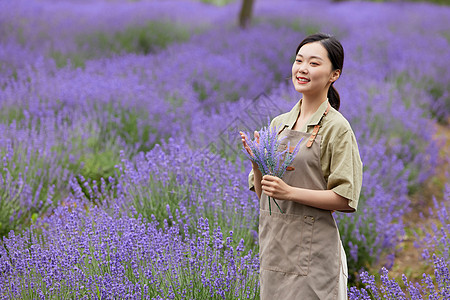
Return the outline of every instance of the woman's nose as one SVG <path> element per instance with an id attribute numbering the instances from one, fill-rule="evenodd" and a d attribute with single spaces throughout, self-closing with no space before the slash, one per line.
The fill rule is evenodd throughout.
<path id="1" fill-rule="evenodd" d="M 298 70 L 299 73 L 306 74 L 308 73 L 308 70 L 306 66 L 302 64 L 302 66 L 301 64 Z"/>
<path id="2" fill-rule="evenodd" d="M 297 72 L 299 73 L 306 74 L 308 72 L 307 67 L 307 65 L 303 63 L 301 63 L 298 67 Z"/>

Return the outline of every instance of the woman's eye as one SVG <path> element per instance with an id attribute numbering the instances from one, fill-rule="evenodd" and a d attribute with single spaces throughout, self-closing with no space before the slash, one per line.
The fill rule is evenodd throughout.
<path id="1" fill-rule="evenodd" d="M 297 62 L 301 62 L 302 61 L 298 59 L 294 60 Z"/>
<path id="2" fill-rule="evenodd" d="M 311 65 L 318 66 L 319 64 L 315 62 L 311 62 Z"/>

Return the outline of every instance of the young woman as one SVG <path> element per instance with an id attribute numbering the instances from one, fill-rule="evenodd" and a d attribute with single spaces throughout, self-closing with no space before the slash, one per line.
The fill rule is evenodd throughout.
<path id="1" fill-rule="evenodd" d="M 347 299 L 347 264 L 345 254 L 333 215 L 333 211 L 352 212 L 356 211 L 362 182 L 362 165 L 355 136 L 348 122 L 339 112 L 340 98 L 332 84 L 341 76 L 344 57 L 343 47 L 336 38 L 323 34 L 313 34 L 302 41 L 296 51 L 296 58 L 292 67 L 292 81 L 295 89 L 304 96 L 290 111 L 274 118 L 270 125 L 279 128 L 279 138 L 286 137 L 282 142 L 285 150 L 288 142 L 294 146 L 303 138 L 299 152 L 282 179 L 268 175 L 263 176 L 255 163 L 249 177 L 250 188 L 256 192 L 260 200 L 260 216 L 259 227 L 261 299 L 301 299 L 305 300 L 322 299 Z M 267 197 L 275 198 L 285 214 L 273 209 L 270 216 Z M 245 135 L 240 133 L 245 148 L 251 154 Z M 255 139 L 260 137 L 255 131 Z"/>

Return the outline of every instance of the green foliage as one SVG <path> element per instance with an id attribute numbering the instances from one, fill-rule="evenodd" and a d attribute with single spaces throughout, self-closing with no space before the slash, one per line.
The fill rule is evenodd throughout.
<path id="1" fill-rule="evenodd" d="M 78 176 L 78 185 L 84 198 L 97 205 L 113 209 L 117 199 L 122 199 L 119 204 L 124 206 L 121 211 L 134 218 L 141 217 L 150 221 L 155 219 L 162 225 L 167 219 L 168 225 L 172 225 L 172 213 L 176 212 L 176 214 L 191 221 L 189 229 L 190 234 L 196 231 L 196 217 L 207 218 L 210 223 L 220 227 L 226 232 L 233 231 L 235 235 L 244 240 L 246 249 L 257 251 L 256 235 L 257 229 L 257 222 L 253 214 L 249 215 L 249 210 L 242 198 L 242 194 L 237 192 L 245 187 L 236 186 L 229 180 L 223 181 L 218 185 L 214 176 L 210 179 L 202 177 L 192 176 L 190 166 L 184 166 L 189 169 L 177 172 L 169 170 L 161 165 L 157 174 L 147 174 L 136 182 L 133 175 L 126 175 L 132 172 L 137 172 L 131 164 L 125 164 L 120 161 L 124 156 L 113 160 L 119 167 L 112 170 L 111 178 L 104 176 L 95 177 L 91 176 Z M 120 178 L 121 186 L 117 187 L 114 183 L 118 181 L 113 178 Z M 248 198 L 248 205 L 251 205 L 252 200 Z M 173 166 L 177 169 L 183 166 Z"/>
<path id="2" fill-rule="evenodd" d="M 0 186 L 0 238 L 7 235 L 11 230 L 16 231 L 27 227 L 37 219 L 38 215 L 41 215 L 54 205 L 51 201 L 53 194 L 53 187 L 51 186 L 38 185 L 30 186 L 19 174 L 14 177 L 7 168 L 3 168 L 0 172 L 0 176 L 3 180 Z M 34 197 L 34 203 L 28 203 L 23 200 L 26 198 L 31 202 Z"/>
<path id="3" fill-rule="evenodd" d="M 412 0 L 410 1 L 417 2 L 426 2 L 433 3 L 441 5 L 448 5 L 446 6 L 450 5 L 449 1 L 447 0 Z"/>
<path id="4" fill-rule="evenodd" d="M 446 91 L 450 91 L 450 83 L 447 83 L 446 87 L 441 84 L 437 83 L 431 78 L 425 81 L 428 83 L 426 90 L 431 96 L 433 100 L 433 101 L 438 102 L 438 99 L 442 97 Z M 447 96 L 444 101 L 444 106 L 436 109 L 431 107 L 432 108 L 428 108 L 431 112 L 432 113 L 432 117 L 436 119 L 439 123 L 446 125 L 449 121 L 442 117 L 439 110 L 447 110 L 447 112 L 450 108 L 450 96 L 447 95 Z"/>
<path id="5" fill-rule="evenodd" d="M 145 187 L 139 186 L 133 184 L 127 185 L 127 191 L 131 196 L 132 204 L 136 211 L 137 215 L 133 216 L 141 215 L 148 220 L 152 220 L 152 216 L 154 216 L 158 222 L 162 223 L 164 220 L 169 219 L 169 212 L 167 207 L 174 209 L 179 208 L 180 202 L 185 201 L 188 196 L 189 198 L 189 187 L 186 185 L 182 185 L 178 183 L 175 175 L 167 172 L 167 176 L 163 181 L 158 176 L 150 175 L 150 179 Z"/>
<path id="6" fill-rule="evenodd" d="M 316 23 L 311 21 L 312 20 L 298 18 L 293 20 L 291 19 L 269 18 L 267 17 L 262 18 L 255 18 L 254 21 L 255 24 L 262 24 L 268 22 L 278 28 L 288 27 L 297 32 L 302 33 L 306 36 L 321 31 L 323 24 Z"/>
<path id="7" fill-rule="evenodd" d="M 152 21 L 143 26 L 130 27 L 122 31 L 111 33 L 99 32 L 80 37 L 78 40 L 79 45 L 82 46 L 86 44 L 95 49 L 99 49 L 103 53 L 110 51 L 113 53 L 141 53 L 146 54 L 154 52 L 165 47 L 169 44 L 175 42 L 187 41 L 189 37 L 189 33 L 185 28 L 169 22 Z"/>
<path id="8" fill-rule="evenodd" d="M 301 32 L 305 34 L 305 36 L 307 36 L 315 33 L 320 32 L 321 26 L 317 24 L 314 24 L 303 22 L 300 20 L 295 20 L 297 21 L 293 21 L 290 23 L 290 27 L 295 31 Z"/>
<path id="9" fill-rule="evenodd" d="M 77 68 L 83 68 L 85 67 L 85 63 L 87 60 L 95 58 L 95 55 L 87 53 L 80 52 L 76 53 L 70 53 L 66 54 L 59 51 L 51 51 L 49 55 L 55 62 L 56 66 L 59 68 L 66 67 L 69 63 L 72 67 Z"/>
<path id="10" fill-rule="evenodd" d="M 426 2 L 433 3 L 441 5 L 450 5 L 450 2 L 447 0 L 409 0 L 407 1 L 414 2 Z M 383 3 L 386 2 L 395 2 L 395 0 L 364 0 L 366 1 Z M 345 0 L 332 0 L 335 2 L 343 2 L 347 0 Z"/>
<path id="11" fill-rule="evenodd" d="M 224 6 L 231 3 L 238 1 L 236 0 L 200 0 L 201 2 L 218 6 Z"/>
<path id="12" fill-rule="evenodd" d="M 25 118 L 25 116 L 23 112 L 23 108 L 19 106 L 9 106 L 4 108 L 0 106 L 0 119 L 1 123 L 6 124 L 10 124 L 13 122 L 17 123 L 21 123 Z"/>
<path id="13" fill-rule="evenodd" d="M 0 217 L 0 236 L 6 235 L 10 230 L 18 230 L 30 225 L 32 221 L 32 217 L 36 218 L 45 213 L 57 203 L 60 198 L 67 194 L 68 190 L 61 188 L 68 186 L 68 182 L 63 182 L 61 178 L 53 177 L 51 173 L 53 169 L 54 165 L 52 158 L 42 154 L 38 149 L 31 150 L 26 148 L 19 142 L 15 140 L 14 149 L 4 149 L 0 150 L 0 157 L 3 157 L 4 165 L 0 172 Z M 61 163 L 62 168 L 68 168 L 70 164 L 72 169 L 76 169 L 75 164 L 71 165 L 69 161 L 69 153 L 62 154 L 55 151 L 51 151 L 51 156 L 56 157 Z"/>
<path id="14" fill-rule="evenodd" d="M 99 106 L 94 108 L 100 115 L 102 111 L 107 111 L 106 117 L 96 119 L 97 124 L 86 125 L 90 131 L 90 135 L 88 139 L 83 141 L 80 137 L 76 137 L 77 150 L 81 155 L 78 162 L 83 166 L 78 173 L 86 179 L 95 180 L 98 184 L 101 178 L 105 179 L 116 176 L 115 166 L 120 164 L 121 159 L 120 152 L 125 145 L 135 145 L 135 150 L 131 153 L 123 153 L 127 158 L 139 152 L 145 152 L 150 150 L 158 140 L 153 141 L 149 140 L 151 136 L 157 135 L 156 129 L 151 126 L 151 122 L 144 110 L 139 110 L 135 108 L 124 108 L 117 104 L 110 103 L 105 106 Z"/>
<path id="15" fill-rule="evenodd" d="M 113 150 L 105 149 L 102 151 L 98 151 L 92 152 L 81 157 L 80 160 L 83 164 L 83 168 L 80 170 L 80 174 L 84 177 L 99 181 L 102 178 L 108 178 L 114 175 L 114 168 L 120 161 L 119 152 L 115 153 Z"/>
<path id="16" fill-rule="evenodd" d="M 450 43 L 450 30 L 446 30 L 448 31 L 443 32 L 443 36 L 446 38 L 449 43 Z"/>
<path id="17" fill-rule="evenodd" d="M 442 110 L 447 111 L 450 109 L 450 96 L 447 95 L 443 102 L 440 98 L 448 91 L 450 91 L 450 83 L 441 83 L 436 81 L 436 79 L 431 76 L 425 76 L 417 78 L 412 78 L 405 72 L 396 75 L 393 80 L 395 84 L 396 89 L 401 90 L 407 89 L 410 84 L 427 92 L 431 96 L 432 102 L 422 101 L 419 99 L 408 97 L 403 97 L 402 101 L 408 109 L 411 105 L 415 105 L 421 107 L 426 111 L 430 112 L 432 118 L 438 121 L 437 122 L 445 125 L 448 121 L 442 115 Z M 433 107 L 433 102 L 438 103 L 442 101 L 443 103 L 443 107 Z"/>
<path id="18" fill-rule="evenodd" d="M 120 164 L 120 150 L 114 142 L 109 140 L 110 144 L 101 142 L 98 137 L 90 137 L 88 143 L 89 145 L 85 146 L 84 152 L 79 159 L 79 164 L 83 167 L 75 174 L 79 175 L 76 178 L 85 196 L 95 204 L 100 205 L 102 204 L 102 198 L 94 197 L 90 191 L 99 189 L 102 179 L 107 179 L 111 177 L 116 177 L 116 171 L 115 166 Z M 85 181 L 89 183 L 90 187 L 84 185 Z M 83 151 L 80 148 L 79 151 Z"/>
<path id="19" fill-rule="evenodd" d="M 122 31 L 112 32 L 107 32 L 99 31 L 77 37 L 78 51 L 71 53 L 63 53 L 59 51 L 52 51 L 49 56 L 53 59 L 58 67 L 65 67 L 69 61 L 73 67 L 84 67 L 86 60 L 102 57 L 106 57 L 118 54 L 129 53 L 147 54 L 156 52 L 175 42 L 182 42 L 190 39 L 190 32 L 186 27 L 167 21 L 151 21 L 142 26 L 131 26 Z"/>
<path id="20" fill-rule="evenodd" d="M 241 199 L 234 199 L 230 196 L 223 193 L 219 193 L 216 199 L 208 199 L 206 193 L 207 188 L 185 183 L 181 185 L 174 173 L 168 172 L 163 175 L 165 179 L 161 180 L 161 175 L 150 175 L 150 180 L 144 185 L 129 184 L 126 188 L 128 196 L 131 196 L 131 205 L 135 208 L 135 213 L 129 216 L 136 217 L 141 216 L 148 220 L 155 219 L 162 224 L 164 220 L 168 220 L 168 224 L 171 225 L 172 211 L 178 210 L 183 212 L 185 218 L 192 218 L 192 216 L 201 216 L 208 219 L 210 223 L 220 227 L 225 232 L 233 231 L 237 237 L 244 239 L 246 249 L 251 249 L 255 252 L 256 243 L 251 231 L 243 220 L 245 216 L 244 208 L 232 208 L 231 203 Z M 190 233 L 196 232 L 196 224 L 191 224 Z M 256 221 L 252 229 L 256 232 L 257 228 Z M 206 185 L 212 185 L 211 181 Z"/>
<path id="21" fill-rule="evenodd" d="M 8 182 L 6 186 L 2 186 L 2 190 L 0 193 L 0 237 L 7 235 L 11 231 L 20 228 L 25 221 L 22 216 L 18 218 L 17 215 L 21 209 L 20 196 L 22 193 L 24 186 L 24 184 Z M 1 171 L 1 175 L 4 179 L 6 176 L 5 171 Z"/>
<path id="22" fill-rule="evenodd" d="M 99 142 L 98 148 L 104 148 L 104 144 L 109 142 L 111 140 L 119 140 L 124 144 L 137 146 L 135 153 L 148 151 L 153 148 L 154 145 L 159 142 L 161 137 L 151 140 L 151 136 L 159 136 L 158 130 L 150 124 L 158 122 L 158 117 L 154 115 L 152 120 L 149 119 L 147 110 L 141 109 L 134 107 L 117 107 L 122 104 L 115 105 L 111 104 L 107 104 L 106 107 L 97 107 L 99 111 L 105 110 L 109 113 L 107 119 L 100 121 L 101 131 L 98 136 Z"/>

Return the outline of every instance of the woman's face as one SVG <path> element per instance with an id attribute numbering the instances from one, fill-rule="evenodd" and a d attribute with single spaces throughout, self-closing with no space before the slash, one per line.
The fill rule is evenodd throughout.
<path id="1" fill-rule="evenodd" d="M 292 79 L 295 89 L 302 94 L 319 95 L 322 93 L 326 94 L 331 83 L 338 79 L 341 70 L 333 70 L 332 64 L 328 56 L 327 50 L 322 46 L 320 42 L 313 42 L 304 45 L 300 48 L 297 54 L 296 59 L 292 67 Z"/>

